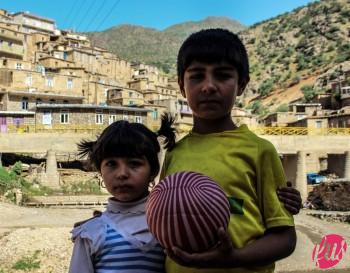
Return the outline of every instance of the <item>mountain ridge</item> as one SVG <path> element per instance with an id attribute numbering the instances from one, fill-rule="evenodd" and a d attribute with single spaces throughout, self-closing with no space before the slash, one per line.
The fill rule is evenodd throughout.
<path id="1" fill-rule="evenodd" d="M 219 27 L 226 28 L 238 34 L 247 48 L 250 64 L 251 81 L 242 101 L 242 106 L 249 107 L 253 100 L 263 100 L 275 90 L 286 90 L 306 79 L 320 75 L 332 68 L 350 60 L 350 0 L 321 0 L 300 7 L 290 12 L 282 14 L 247 27 L 232 19 L 225 17 L 208 17 L 201 21 L 187 22 L 171 26 L 161 31 L 154 29 L 128 25 L 117 26 L 105 31 L 96 33 L 87 33 L 95 45 L 105 47 L 110 51 L 127 60 L 141 62 L 156 66 L 170 76 L 176 75 L 176 58 L 178 49 L 185 38 L 191 33 L 201 29 Z M 321 86 L 319 92 L 328 92 L 327 86 Z"/>

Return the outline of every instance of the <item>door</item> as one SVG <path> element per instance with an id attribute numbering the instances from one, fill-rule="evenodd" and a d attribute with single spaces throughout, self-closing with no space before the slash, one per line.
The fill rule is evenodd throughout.
<path id="1" fill-rule="evenodd" d="M 7 124 L 6 117 L 0 117 L 0 132 L 2 133 L 6 133 L 7 131 Z"/>

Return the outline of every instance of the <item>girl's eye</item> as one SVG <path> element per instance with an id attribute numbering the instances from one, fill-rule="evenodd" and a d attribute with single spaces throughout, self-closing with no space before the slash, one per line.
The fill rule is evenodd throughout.
<path id="1" fill-rule="evenodd" d="M 139 160 L 130 160 L 128 163 L 131 168 L 136 168 L 143 165 L 143 161 Z"/>
<path id="2" fill-rule="evenodd" d="M 106 162 L 105 165 L 109 167 L 112 167 L 116 165 L 116 162 L 114 160 L 110 160 Z"/>

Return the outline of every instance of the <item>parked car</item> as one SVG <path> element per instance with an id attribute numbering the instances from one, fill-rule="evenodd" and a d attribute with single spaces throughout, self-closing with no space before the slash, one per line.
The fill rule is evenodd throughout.
<path id="1" fill-rule="evenodd" d="M 307 183 L 310 184 L 318 184 L 324 182 L 326 179 L 326 177 L 318 174 L 319 173 L 308 173 L 307 176 Z"/>

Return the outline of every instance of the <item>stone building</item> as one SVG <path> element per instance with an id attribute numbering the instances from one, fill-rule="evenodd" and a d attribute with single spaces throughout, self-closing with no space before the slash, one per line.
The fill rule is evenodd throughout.
<path id="1" fill-rule="evenodd" d="M 132 107 L 91 105 L 87 104 L 37 104 L 36 109 L 35 121 L 36 127 L 36 132 L 41 131 L 82 132 L 97 131 L 101 130 L 110 124 L 118 120 L 127 120 L 130 122 L 134 122 L 147 124 L 148 114 L 152 110 Z"/>

